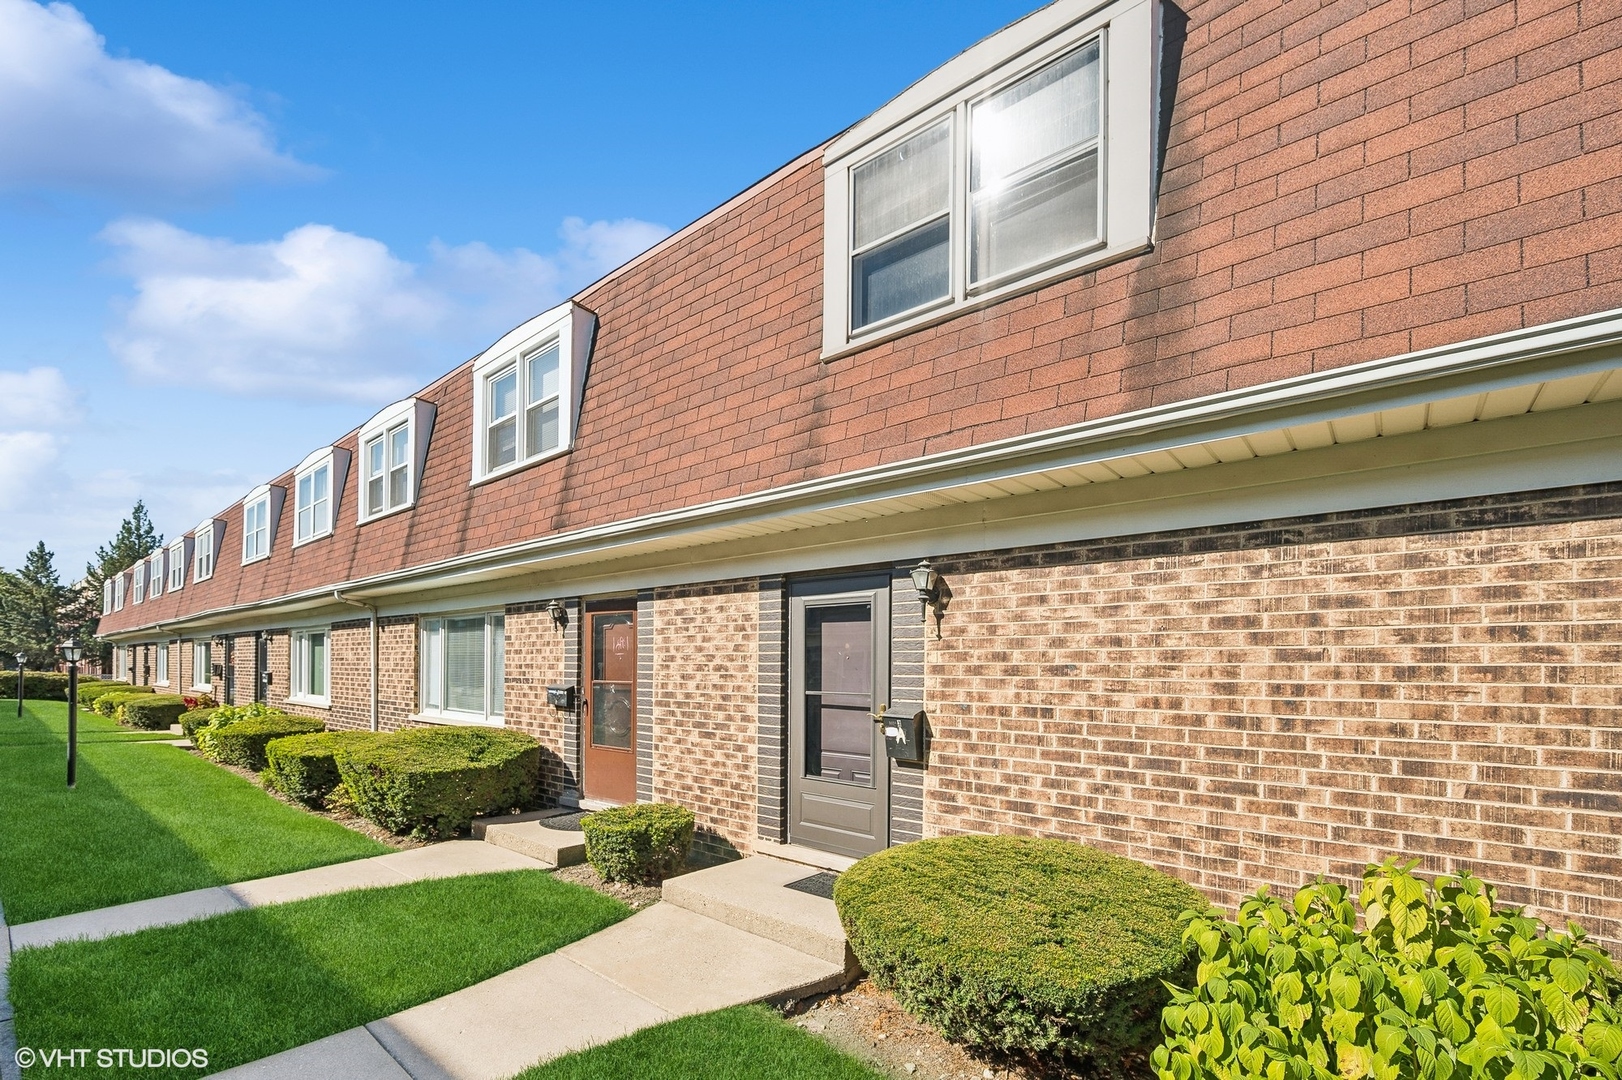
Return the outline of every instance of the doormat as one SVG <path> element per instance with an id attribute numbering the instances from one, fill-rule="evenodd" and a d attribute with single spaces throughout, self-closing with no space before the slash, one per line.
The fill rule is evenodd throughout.
<path id="1" fill-rule="evenodd" d="M 590 812 L 588 811 L 576 811 L 570 813 L 538 819 L 537 824 L 549 829 L 564 831 L 580 831 L 580 820 Z"/>
<path id="2" fill-rule="evenodd" d="M 834 885 L 838 875 L 830 872 L 821 872 L 787 883 L 783 887 L 826 899 L 832 899 Z"/>

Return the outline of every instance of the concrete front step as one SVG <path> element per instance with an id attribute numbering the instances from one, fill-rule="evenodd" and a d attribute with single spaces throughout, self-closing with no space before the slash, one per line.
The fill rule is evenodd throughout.
<path id="1" fill-rule="evenodd" d="M 785 887 L 817 873 L 817 869 L 801 864 L 758 855 L 666 880 L 662 890 L 664 901 L 799 951 L 840 968 L 848 978 L 859 970 L 832 900 Z"/>
<path id="2" fill-rule="evenodd" d="M 547 828 L 541 821 L 570 812 L 566 810 L 553 809 L 474 820 L 473 837 L 487 843 L 510 850 L 556 867 L 575 865 L 585 861 L 584 837 L 582 831 Z"/>

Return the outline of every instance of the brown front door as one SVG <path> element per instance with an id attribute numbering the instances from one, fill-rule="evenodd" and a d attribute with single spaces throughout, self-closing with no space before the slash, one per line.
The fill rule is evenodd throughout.
<path id="1" fill-rule="evenodd" d="M 585 743 L 583 769 L 583 793 L 586 798 L 616 803 L 630 803 L 636 801 L 636 718 L 637 636 L 634 610 L 588 611 L 586 630 L 586 674 L 584 699 Z"/>

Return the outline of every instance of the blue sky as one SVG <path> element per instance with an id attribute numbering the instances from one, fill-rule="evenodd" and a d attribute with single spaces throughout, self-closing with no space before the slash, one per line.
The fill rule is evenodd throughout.
<path id="1" fill-rule="evenodd" d="M 0 565 L 12 567 L 42 538 L 70 579 L 140 496 L 166 535 L 176 535 L 633 254 L 859 118 L 972 42 L 1040 6 L 1024 2 L 844 2 L 811 4 L 221 3 L 0 0 Z"/>

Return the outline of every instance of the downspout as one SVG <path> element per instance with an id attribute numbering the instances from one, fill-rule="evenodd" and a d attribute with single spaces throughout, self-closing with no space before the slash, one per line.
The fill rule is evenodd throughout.
<path id="1" fill-rule="evenodd" d="M 379 730 L 379 638 L 378 609 L 374 605 L 345 597 L 341 590 L 334 589 L 333 596 L 338 602 L 368 610 L 370 617 L 370 729 L 374 732 Z"/>

